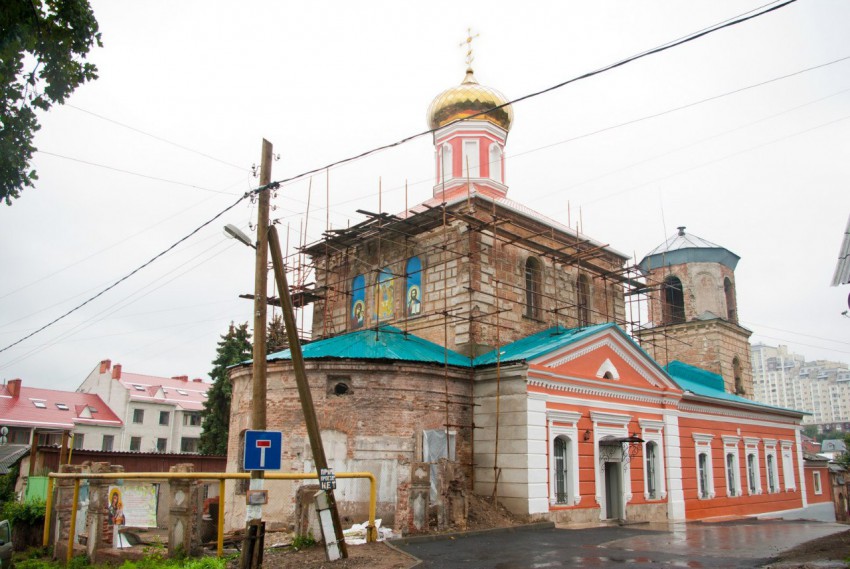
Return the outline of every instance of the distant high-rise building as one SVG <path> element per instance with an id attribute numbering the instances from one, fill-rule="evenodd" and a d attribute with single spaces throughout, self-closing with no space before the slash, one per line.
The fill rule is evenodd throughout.
<path id="1" fill-rule="evenodd" d="M 850 366 L 846 363 L 822 360 L 806 361 L 804 356 L 789 352 L 787 346 L 781 345 L 775 347 L 759 343 L 752 346 L 752 369 L 755 400 L 770 405 L 804 411 L 812 414 L 803 419 L 806 424 L 828 424 L 850 422 Z"/>

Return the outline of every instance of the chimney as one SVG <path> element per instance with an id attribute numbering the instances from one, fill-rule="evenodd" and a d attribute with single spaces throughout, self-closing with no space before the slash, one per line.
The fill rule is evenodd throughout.
<path id="1" fill-rule="evenodd" d="M 194 378 L 192 381 L 196 383 L 201 383 L 204 381 L 200 378 Z"/>
<path id="2" fill-rule="evenodd" d="M 110 370 L 111 366 L 111 360 L 109 359 L 105 359 L 100 362 L 100 369 L 99 373 L 104 374 Z"/>
<path id="3" fill-rule="evenodd" d="M 184 375 L 180 375 L 182 376 L 172 376 L 171 380 L 172 379 L 177 380 L 185 382 L 188 382 L 188 376 Z"/>
<path id="4" fill-rule="evenodd" d="M 121 372 L 122 368 L 121 364 L 115 364 L 112 369 L 112 379 L 120 380 L 121 376 Z"/>
<path id="5" fill-rule="evenodd" d="M 14 379 L 7 382 L 7 388 L 9 392 L 12 397 L 19 397 L 21 388 L 22 380 L 20 379 Z"/>
<path id="6" fill-rule="evenodd" d="M 686 227 L 684 226 L 679 226 L 680 227 L 677 227 L 679 237 L 680 236 L 684 236 Z"/>

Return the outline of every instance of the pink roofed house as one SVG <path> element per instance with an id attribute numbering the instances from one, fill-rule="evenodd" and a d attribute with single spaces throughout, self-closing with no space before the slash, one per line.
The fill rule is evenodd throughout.
<path id="1" fill-rule="evenodd" d="M 120 363 L 113 366 L 111 360 L 107 359 L 99 363 L 77 389 L 80 393 L 96 394 L 123 420 L 123 427 L 118 435 L 110 439 L 109 434 L 104 432 L 100 450 L 142 451 L 147 452 L 197 452 L 201 431 L 201 413 L 207 392 L 212 384 L 199 379 L 191 379 L 187 376 L 163 377 L 124 372 Z"/>

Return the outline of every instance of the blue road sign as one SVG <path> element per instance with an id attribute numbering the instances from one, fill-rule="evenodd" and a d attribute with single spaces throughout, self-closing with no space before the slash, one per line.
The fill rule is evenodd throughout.
<path id="1" fill-rule="evenodd" d="M 243 466 L 244 470 L 281 470 L 282 441 L 282 433 L 271 431 L 259 431 L 247 430 L 245 434 L 244 457 Z"/>

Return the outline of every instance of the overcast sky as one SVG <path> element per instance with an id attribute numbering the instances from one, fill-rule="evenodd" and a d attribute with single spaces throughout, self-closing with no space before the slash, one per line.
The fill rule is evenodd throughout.
<path id="1" fill-rule="evenodd" d="M 436 94 L 463 80 L 466 28 L 473 27 L 475 77 L 513 100 L 756 9 L 764 1 L 572 2 L 176 2 L 148 1 L 92 2 L 105 45 L 91 53 L 101 78 L 78 89 L 65 105 L 42 115 L 34 163 L 41 179 L 9 207 L 0 205 L 0 348 L 19 340 L 109 286 L 229 206 L 258 182 L 251 175 L 264 136 L 274 144 L 273 180 L 284 179 L 425 130 L 426 109 Z M 506 145 L 508 196 L 565 223 L 581 216 L 584 234 L 639 259 L 681 226 L 740 255 L 737 282 L 740 322 L 754 332 L 752 340 L 785 345 L 807 357 L 850 361 L 850 319 L 843 316 L 850 287 L 829 287 L 850 207 L 850 58 L 850 22 L 850 4 L 844 0 L 800 0 L 783 9 L 514 105 L 515 120 Z M 250 232 L 257 213 L 247 199 L 166 255 L 67 318 L 0 354 L 0 379 L 22 378 L 25 385 L 72 390 L 105 357 L 131 372 L 208 378 L 218 339 L 230 322 L 252 321 L 252 304 L 237 295 L 253 292 L 253 251 L 225 237 L 221 227 L 230 222 Z M 294 245 L 305 222 L 308 243 L 319 239 L 328 218 L 334 228 L 361 221 L 356 208 L 377 211 L 379 182 L 384 212 L 402 211 L 407 183 L 410 204 L 430 198 L 434 174 L 432 140 L 426 135 L 398 148 L 283 186 L 273 203 L 279 229 Z M 312 190 L 309 220 L 305 221 L 310 183 Z"/>

